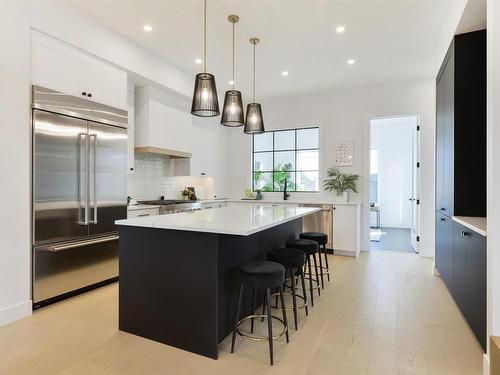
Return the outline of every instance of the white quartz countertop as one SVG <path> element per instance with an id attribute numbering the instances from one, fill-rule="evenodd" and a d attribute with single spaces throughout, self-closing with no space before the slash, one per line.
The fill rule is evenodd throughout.
<path id="1" fill-rule="evenodd" d="M 117 225 L 178 230 L 213 233 L 247 236 L 316 212 L 321 209 L 313 207 L 293 207 L 281 206 L 275 207 L 266 205 L 246 204 L 225 207 L 182 213 L 119 220 L 115 222 Z"/>
<path id="2" fill-rule="evenodd" d="M 329 202 L 325 201 L 305 200 L 307 199 L 299 200 L 265 200 L 241 199 L 239 200 L 229 199 L 225 202 L 234 203 L 239 203 L 262 204 L 280 204 L 284 205 L 289 204 L 314 204 L 318 205 L 325 204 L 335 205 L 339 206 L 340 205 L 357 206 L 361 205 L 361 202 Z"/>
<path id="3" fill-rule="evenodd" d="M 487 218 L 485 217 L 477 217 L 457 216 L 453 216 L 452 219 L 456 222 L 480 234 L 484 236 L 487 236 Z"/>

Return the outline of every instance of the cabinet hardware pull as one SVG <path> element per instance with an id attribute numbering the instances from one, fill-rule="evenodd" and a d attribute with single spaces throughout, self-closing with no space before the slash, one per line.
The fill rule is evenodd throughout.
<path id="1" fill-rule="evenodd" d="M 82 95 L 85 96 L 88 94 L 84 91 L 83 93 L 82 91 Z"/>
<path id="2" fill-rule="evenodd" d="M 142 214 L 138 214 L 138 217 L 142 217 L 149 216 L 151 215 L 148 213 L 144 213 Z"/>
<path id="3" fill-rule="evenodd" d="M 442 222 L 447 221 L 443 218 L 440 218 L 440 219 Z"/>
<path id="4" fill-rule="evenodd" d="M 440 210 L 442 211 L 446 211 L 446 208 L 441 207 Z"/>
<path id="5" fill-rule="evenodd" d="M 92 95 L 93 94 L 89 93 L 88 92 L 87 97 L 92 97 Z"/>
<path id="6" fill-rule="evenodd" d="M 465 236 L 469 236 L 471 234 L 469 232 L 463 231 L 463 235 Z"/>

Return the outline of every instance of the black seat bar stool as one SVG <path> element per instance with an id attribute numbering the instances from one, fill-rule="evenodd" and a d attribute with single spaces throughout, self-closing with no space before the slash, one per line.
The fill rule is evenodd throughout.
<path id="1" fill-rule="evenodd" d="M 305 285 L 303 268 L 304 266 L 306 257 L 304 251 L 292 248 L 278 248 L 280 249 L 275 249 L 268 252 L 268 258 L 269 260 L 283 265 L 285 269 L 285 280 L 287 273 L 290 273 L 291 283 L 291 293 L 284 292 L 284 294 L 291 294 L 293 306 L 292 308 L 284 308 L 287 310 L 293 310 L 294 318 L 295 330 L 297 330 L 297 318 L 298 312 L 297 301 L 297 297 L 301 298 L 304 302 L 301 308 L 305 308 L 306 315 L 308 315 L 307 302 L 307 297 Z M 296 295 L 296 278 L 298 274 L 301 278 L 303 295 Z"/>
<path id="2" fill-rule="evenodd" d="M 320 265 L 323 271 L 321 275 L 322 288 L 324 289 L 324 285 L 323 274 L 326 274 L 329 282 L 330 280 L 330 271 L 329 267 L 328 260 L 326 245 L 328 242 L 328 235 L 324 233 L 318 232 L 306 232 L 302 233 L 298 236 L 302 239 L 306 239 L 316 241 L 319 246 L 319 250 L 318 254 Z M 323 253 L 324 258 L 325 262 L 325 266 L 323 266 L 321 258 L 321 253 Z"/>
<path id="3" fill-rule="evenodd" d="M 286 247 L 298 249 L 304 251 L 306 258 L 306 265 L 308 269 L 307 277 L 305 278 L 309 280 L 310 293 L 311 301 L 311 306 L 314 306 L 314 289 L 318 289 L 318 294 L 321 295 L 321 288 L 319 278 L 319 274 L 315 255 L 318 251 L 318 243 L 314 241 L 310 240 L 302 239 L 291 239 L 286 242 Z M 311 258 L 313 259 L 315 271 L 316 279 L 313 279 L 312 267 L 311 262 Z M 313 287 L 313 282 L 317 284 Z"/>
<path id="4" fill-rule="evenodd" d="M 234 349 L 236 337 L 236 333 L 245 338 L 251 339 L 255 341 L 269 341 L 270 362 L 273 366 L 273 341 L 285 334 L 287 343 L 289 342 L 288 327 L 283 295 L 283 290 L 282 286 L 285 280 L 285 268 L 281 264 L 269 261 L 250 261 L 243 264 L 239 267 L 240 275 L 240 288 L 237 305 L 236 313 L 232 335 L 231 353 L 234 353 Z M 254 299 L 255 293 L 255 289 L 265 289 L 265 297 L 267 304 L 267 314 L 254 314 L 254 310 L 251 314 L 238 321 L 240 314 L 244 287 L 248 287 L 253 288 L 252 299 Z M 266 337 L 250 335 L 239 330 L 239 326 L 245 321 L 251 319 L 253 323 L 253 318 L 267 318 L 268 324 L 268 334 Z M 271 289 L 279 288 L 279 294 L 281 301 L 283 319 L 271 315 Z M 284 329 L 277 335 L 273 337 L 272 318 L 282 323 Z M 252 325 L 252 334 L 253 332 L 253 324 Z"/>

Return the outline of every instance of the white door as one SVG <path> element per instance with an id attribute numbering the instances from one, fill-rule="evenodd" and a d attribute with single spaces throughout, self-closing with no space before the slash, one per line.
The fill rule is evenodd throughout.
<path id="1" fill-rule="evenodd" d="M 412 174 L 412 195 L 410 198 L 412 209 L 411 241 L 411 245 L 415 252 L 419 253 L 419 228 L 420 206 L 420 134 L 420 121 L 417 116 L 415 125 L 412 134 L 412 163 L 413 167 Z"/>

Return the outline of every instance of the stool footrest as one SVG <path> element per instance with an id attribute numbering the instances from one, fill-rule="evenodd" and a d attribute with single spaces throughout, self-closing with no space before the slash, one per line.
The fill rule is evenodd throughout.
<path id="1" fill-rule="evenodd" d="M 298 298 L 302 300 L 304 302 L 299 306 L 297 306 L 297 309 L 306 309 L 304 308 L 308 305 L 306 300 L 305 300 L 304 296 L 297 294 L 296 293 L 296 298 Z M 281 309 L 281 305 L 280 307 L 279 302 L 278 300 L 278 304 L 272 305 L 270 306 L 274 309 Z M 293 306 L 291 307 L 286 307 L 285 305 L 285 310 L 289 311 L 293 311 Z M 275 297 L 279 296 L 279 293 L 275 293 L 271 294 L 271 297 Z M 292 296 L 292 293 L 287 292 L 283 292 L 283 295 L 287 295 Z"/>
<path id="2" fill-rule="evenodd" d="M 268 319 L 267 314 L 254 314 L 243 318 L 238 322 L 236 327 L 236 331 L 241 337 L 255 341 L 267 341 L 269 340 L 268 336 L 256 336 L 243 332 L 241 332 L 239 328 L 240 324 L 253 318 L 256 319 Z M 280 322 L 284 326 L 281 332 L 275 336 L 271 337 L 274 341 L 284 335 L 288 331 L 288 327 L 282 319 L 274 316 L 270 317 Z"/>

